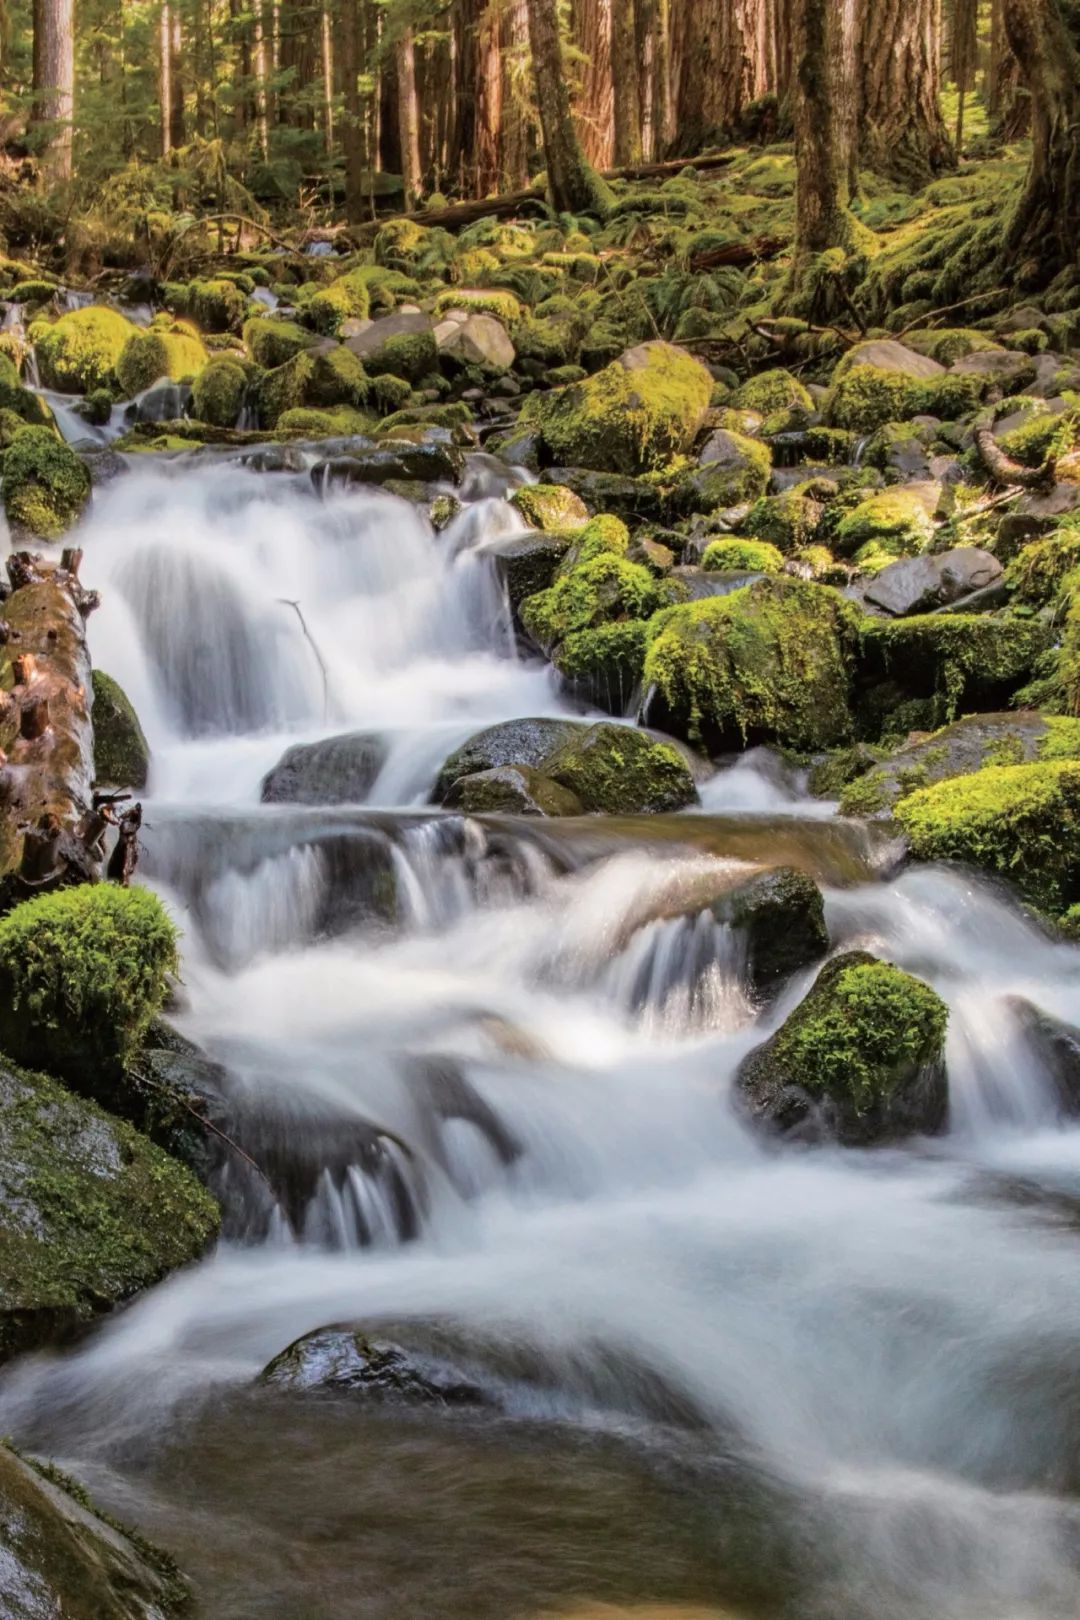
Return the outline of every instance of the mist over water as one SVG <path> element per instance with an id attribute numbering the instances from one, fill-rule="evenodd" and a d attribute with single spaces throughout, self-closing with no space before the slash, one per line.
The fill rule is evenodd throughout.
<path id="1" fill-rule="evenodd" d="M 184 932 L 182 1029 L 224 1065 L 244 1140 L 295 1166 L 295 1204 L 238 1200 L 219 1251 L 117 1314 L 73 1352 L 20 1363 L 0 1383 L 0 1428 L 64 1463 L 175 1551 L 194 1577 L 205 1616 L 515 1617 L 575 1596 L 730 1602 L 755 1613 L 857 1620 L 1067 1620 L 1080 1590 L 1080 1142 L 1019 1016 L 1016 997 L 1080 1024 L 1080 951 L 1050 941 L 1001 893 L 951 869 L 890 868 L 858 827 L 844 828 L 769 756 L 751 755 L 704 783 L 700 810 L 648 836 L 641 825 L 480 823 L 423 808 L 442 758 L 484 723 L 567 711 L 545 666 L 519 659 L 488 547 L 518 524 L 497 469 L 478 461 L 463 512 L 438 536 L 421 510 L 376 490 L 315 491 L 309 477 L 199 461 L 139 468 L 101 491 L 81 542 L 104 605 L 91 622 L 93 659 L 130 693 L 155 751 L 143 874 L 165 895 Z M 738 943 L 708 904 L 754 865 L 795 852 L 823 875 L 833 947 L 871 949 L 931 982 L 949 1004 L 950 1133 L 877 1153 L 766 1146 L 747 1132 L 730 1101 L 736 1067 L 805 994 L 807 974 L 764 1009 L 752 1002 Z M 262 1367 L 301 1334 L 337 1322 L 443 1340 L 496 1399 L 497 1417 L 371 1412 L 252 1391 Z M 260 780 L 289 744 L 350 729 L 384 737 L 385 761 L 363 806 L 260 806 Z"/>

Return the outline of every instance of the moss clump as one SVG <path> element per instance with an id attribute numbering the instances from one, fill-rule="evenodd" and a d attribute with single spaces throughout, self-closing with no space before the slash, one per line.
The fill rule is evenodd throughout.
<path id="1" fill-rule="evenodd" d="M 833 538 L 834 548 L 841 556 L 852 556 L 861 561 L 863 552 L 887 553 L 890 558 L 917 555 L 926 549 L 936 531 L 923 496 L 903 489 L 894 489 L 875 494 L 863 501 L 837 524 Z"/>
<path id="2" fill-rule="evenodd" d="M 95 784 L 120 788 L 143 789 L 148 781 L 150 757 L 149 747 L 134 709 L 123 690 L 111 677 L 99 670 L 94 670 L 92 680 Z"/>
<path id="3" fill-rule="evenodd" d="M 416 383 L 437 367 L 438 351 L 432 330 L 419 330 L 396 333 L 386 338 L 377 349 L 365 355 L 365 366 L 372 376 L 387 374 Z"/>
<path id="4" fill-rule="evenodd" d="M 372 428 L 372 418 L 347 407 L 321 410 L 307 407 L 293 407 L 281 413 L 276 422 L 278 430 L 304 434 L 311 437 L 348 437 L 367 434 Z"/>
<path id="5" fill-rule="evenodd" d="M 897 815 L 917 859 L 960 861 L 1014 882 L 1029 900 L 1051 913 L 1060 912 L 1080 900 L 1080 762 L 1063 761 L 988 767 L 970 776 L 953 778 L 912 793 L 897 805 Z"/>
<path id="6" fill-rule="evenodd" d="M 644 621 L 623 620 L 572 633 L 554 650 L 552 662 L 566 685 L 578 699 L 616 715 L 629 714 L 642 678 L 647 638 L 647 625 Z"/>
<path id="7" fill-rule="evenodd" d="M 336 335 L 347 318 L 367 319 L 370 309 L 369 281 L 360 272 L 354 271 L 341 276 L 312 297 L 307 307 L 307 315 L 316 330 L 325 334 Z"/>
<path id="8" fill-rule="evenodd" d="M 754 502 L 763 497 L 771 475 L 771 457 L 766 445 L 731 430 L 720 430 L 712 435 L 703 453 L 703 465 L 682 471 L 677 478 L 672 495 L 673 508 L 683 514 L 709 514 Z"/>
<path id="9" fill-rule="evenodd" d="M 741 526 L 747 534 L 762 542 L 767 542 L 785 554 L 810 544 L 820 524 L 822 515 L 822 505 L 800 487 L 775 496 L 760 498 L 754 505 Z"/>
<path id="10" fill-rule="evenodd" d="M 380 228 L 374 239 L 374 253 L 377 264 L 392 269 L 407 271 L 418 267 L 431 254 L 433 233 L 413 219 L 400 218 L 389 221 Z"/>
<path id="11" fill-rule="evenodd" d="M 558 568 L 559 575 L 565 575 L 583 563 L 590 562 L 605 554 L 622 557 L 627 554 L 630 543 L 629 531 L 622 520 L 609 514 L 602 514 L 589 520 L 586 525 L 575 532 L 573 539 Z"/>
<path id="12" fill-rule="evenodd" d="M 16 433 L 4 456 L 2 492 L 4 509 L 14 535 L 50 540 L 59 539 L 79 517 L 90 498 L 91 477 L 79 457 L 48 428 L 26 426 Z"/>
<path id="13" fill-rule="evenodd" d="M 782 571 L 784 558 L 775 546 L 763 541 L 730 539 L 711 542 L 705 550 L 702 560 L 702 567 L 707 571 L 735 571 L 758 572 L 768 575 L 778 574 Z"/>
<path id="14" fill-rule="evenodd" d="M 371 398 L 373 406 L 380 412 L 399 416 L 412 397 L 412 387 L 405 378 L 389 374 L 375 376 L 371 381 Z"/>
<path id="15" fill-rule="evenodd" d="M 809 411 L 814 409 L 813 399 L 803 384 L 788 371 L 778 368 L 761 373 L 742 384 L 730 400 L 731 406 L 757 411 L 763 416 L 795 409 Z"/>
<path id="16" fill-rule="evenodd" d="M 707 369 L 685 352 L 666 343 L 652 342 L 628 351 L 598 374 L 556 392 L 530 395 L 521 417 L 538 428 L 550 453 L 559 463 L 620 472 L 639 473 L 662 467 L 690 447 L 703 421 L 711 399 L 712 383 Z"/>
<path id="17" fill-rule="evenodd" d="M 243 366 L 234 359 L 224 356 L 212 361 L 196 376 L 193 389 L 193 411 L 197 419 L 216 427 L 229 428 L 236 426 L 243 408 L 248 388 L 248 378 Z"/>
<path id="18" fill-rule="evenodd" d="M 5 1216 L 0 1236 L 0 1358 L 61 1335 L 197 1257 L 217 1233 L 218 1209 L 191 1172 L 128 1126 L 49 1079 L 0 1062 L 0 1178 L 5 1194 Z"/>
<path id="19" fill-rule="evenodd" d="M 796 580 L 769 578 L 731 593 L 671 608 L 653 620 L 645 666 L 645 687 L 653 687 L 668 728 L 716 749 L 738 748 L 750 743 L 771 742 L 809 753 L 846 741 L 851 729 L 849 655 L 856 636 L 857 612 L 831 589 Z"/>
<path id="20" fill-rule="evenodd" d="M 828 420 L 833 427 L 844 428 L 862 434 L 869 434 L 889 422 L 905 420 L 921 408 L 922 396 L 917 380 L 901 372 L 870 365 L 856 364 L 846 371 L 833 388 L 828 404 Z"/>
<path id="21" fill-rule="evenodd" d="M 1056 413 L 1036 412 L 1020 425 L 1000 435 L 1000 446 L 1010 458 L 1026 466 L 1036 468 L 1042 466 L 1053 449 L 1070 447 L 1075 435 L 1076 417 L 1071 413 L 1063 415 Z"/>
<path id="22" fill-rule="evenodd" d="M 576 795 L 587 810 L 612 814 L 675 812 L 696 800 L 697 795 L 692 773 L 679 751 L 669 743 L 659 742 L 637 728 L 601 722 L 576 735 L 542 763 L 543 774 Z"/>
<path id="23" fill-rule="evenodd" d="M 558 532 L 583 528 L 589 521 L 588 510 L 580 497 L 562 485 L 542 484 L 524 485 L 510 496 L 510 501 L 530 528 L 543 532 Z"/>
<path id="24" fill-rule="evenodd" d="M 330 349 L 316 350 L 305 356 L 303 398 L 305 404 L 324 408 L 345 405 L 359 407 L 367 401 L 371 388 L 363 364 L 353 352 L 343 346 Z"/>
<path id="25" fill-rule="evenodd" d="M 164 377 L 177 381 L 196 377 L 207 364 L 207 353 L 198 336 L 178 323 L 172 330 L 151 329 L 135 332 L 126 342 L 116 362 L 116 375 L 121 390 L 125 397 L 131 398 Z"/>
<path id="26" fill-rule="evenodd" d="M 917 1131 L 936 1131 L 944 1122 L 947 1106 L 943 1048 L 948 1016 L 947 1007 L 929 986 L 898 968 L 862 952 L 851 952 L 826 964 L 806 998 L 765 1046 L 752 1053 L 740 1069 L 738 1084 L 741 1097 L 755 1117 L 781 1130 L 805 1125 L 819 1107 L 825 1132 L 850 1145 L 864 1144 Z"/>
<path id="27" fill-rule="evenodd" d="M 498 320 L 512 332 L 522 321 L 524 312 L 518 299 L 511 292 L 494 289 L 479 289 L 455 288 L 439 294 L 434 305 L 435 318 L 439 318 L 449 310 L 462 309 L 472 313 L 488 314 Z"/>
<path id="28" fill-rule="evenodd" d="M 257 365 L 268 371 L 279 367 L 310 346 L 315 340 L 310 332 L 290 321 L 261 316 L 249 319 L 243 326 L 243 339 L 251 357 Z"/>
<path id="29" fill-rule="evenodd" d="M 46 386 L 68 393 L 85 393 L 103 387 L 112 387 L 116 380 L 116 366 L 127 341 L 140 330 L 115 310 L 102 306 L 91 306 L 65 314 L 51 326 L 34 328 L 35 347 L 42 378 Z"/>
<path id="30" fill-rule="evenodd" d="M 119 1074 L 134 1057 L 151 1022 L 165 1000 L 168 977 L 177 967 L 176 930 L 160 902 L 150 891 L 102 884 L 63 889 L 22 903 L 0 921 L 0 1047 L 18 1062 L 42 1064 L 51 1072 L 90 1088 Z"/>
<path id="31" fill-rule="evenodd" d="M 52 425 L 52 415 L 47 405 L 35 394 L 21 385 L 15 363 L 5 354 L 0 353 L 0 410 L 14 414 L 19 420 L 19 426 L 25 424 L 47 426 Z"/>
<path id="32" fill-rule="evenodd" d="M 203 331 L 211 333 L 239 332 L 243 326 L 248 307 L 247 297 L 233 281 L 222 277 L 196 280 L 190 283 L 180 298 L 175 301 L 175 312 L 191 317 Z"/>
<path id="33" fill-rule="evenodd" d="M 932 700 L 933 718 L 938 725 L 953 721 L 963 709 L 1000 708 L 1032 674 L 1039 658 L 1051 641 L 1051 633 L 1045 625 L 1029 620 L 962 614 L 925 614 L 891 622 L 867 621 L 863 628 L 861 653 L 864 674 L 896 680 L 909 695 Z"/>
<path id="34" fill-rule="evenodd" d="M 522 625 L 537 644 L 548 652 L 574 632 L 593 628 L 604 622 L 621 619 L 647 619 L 669 600 L 670 596 L 645 567 L 610 553 L 604 553 L 578 565 L 556 579 L 553 587 L 525 600 L 520 611 Z"/>

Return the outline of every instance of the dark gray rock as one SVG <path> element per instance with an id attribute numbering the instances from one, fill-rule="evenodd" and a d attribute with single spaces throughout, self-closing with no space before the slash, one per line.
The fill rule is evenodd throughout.
<path id="1" fill-rule="evenodd" d="M 454 1366 L 432 1355 L 409 1349 L 388 1339 L 369 1339 L 359 1329 L 341 1326 L 323 1328 L 296 1341 L 269 1364 L 259 1379 L 265 1385 L 292 1393 L 347 1394 L 377 1404 L 480 1406 L 490 1403 L 483 1389 Z"/>
<path id="2" fill-rule="evenodd" d="M 357 732 L 343 734 L 308 744 L 299 744 L 289 748 L 278 763 L 263 780 L 261 794 L 262 802 L 321 805 L 364 802 L 385 760 L 386 746 L 383 738 L 367 733 Z"/>
<path id="3" fill-rule="evenodd" d="M 581 815 L 584 807 L 574 794 L 530 766 L 514 764 L 500 766 L 459 778 L 450 788 L 444 801 L 446 808 L 459 810 L 467 814 L 508 814 L 553 817 Z"/>
<path id="4" fill-rule="evenodd" d="M 961 547 L 936 555 L 923 555 L 902 559 L 883 568 L 862 591 L 867 603 L 895 617 L 927 612 L 950 604 L 1000 581 L 1003 575 L 1002 565 L 991 553 L 973 547 Z"/>
<path id="5" fill-rule="evenodd" d="M 553 583 L 557 570 L 571 543 L 570 535 L 532 531 L 500 540 L 487 548 L 487 553 L 495 558 L 497 570 L 515 615 L 526 598 L 549 587 Z"/>
<path id="6" fill-rule="evenodd" d="M 718 920 L 739 931 L 745 937 L 748 979 L 753 992 L 760 997 L 774 993 L 788 977 L 822 959 L 828 951 L 829 941 L 821 892 L 809 876 L 792 868 L 779 868 L 757 874 L 719 899 L 711 908 Z"/>
<path id="7" fill-rule="evenodd" d="M 323 489 L 327 483 L 353 483 L 379 486 L 394 482 L 460 482 L 464 470 L 465 458 L 462 450 L 450 443 L 429 440 L 415 445 L 402 440 L 383 446 L 362 447 L 320 461 L 311 469 L 311 479 L 317 490 Z"/>
<path id="8" fill-rule="evenodd" d="M 571 721 L 542 718 L 525 718 L 501 723 L 477 733 L 444 761 L 433 794 L 434 801 L 441 804 L 459 778 L 509 765 L 536 767 L 587 726 Z"/>
<path id="9" fill-rule="evenodd" d="M 1080 1116 L 1080 1029 L 1049 1014 L 1024 997 L 1008 997 L 1010 1007 L 1020 1022 L 1024 1037 L 1054 1087 L 1062 1114 L 1069 1117 Z"/>

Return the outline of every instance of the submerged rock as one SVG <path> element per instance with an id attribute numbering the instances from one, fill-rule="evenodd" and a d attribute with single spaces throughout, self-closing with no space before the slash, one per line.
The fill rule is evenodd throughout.
<path id="1" fill-rule="evenodd" d="M 1080 1028 L 1055 1017 L 1025 998 L 1014 996 L 1009 998 L 1009 1005 L 1020 1023 L 1025 1039 L 1053 1084 L 1062 1114 L 1071 1117 L 1080 1116 Z"/>
<path id="2" fill-rule="evenodd" d="M 753 1122 L 771 1131 L 864 1146 L 914 1134 L 932 1134 L 944 1127 L 948 1103 L 944 1050 L 947 1007 L 930 987 L 903 971 L 864 952 L 851 952 L 827 962 L 807 996 L 769 1041 L 745 1058 L 736 1079 L 737 1100 Z"/>
<path id="3" fill-rule="evenodd" d="M 320 490 L 328 481 L 374 485 L 417 480 L 425 482 L 460 482 L 464 468 L 464 453 L 454 445 L 444 442 L 409 443 L 402 439 L 383 445 L 357 448 L 319 462 L 311 470 L 311 481 Z"/>
<path id="4" fill-rule="evenodd" d="M 270 1362 L 259 1380 L 267 1386 L 292 1393 L 350 1394 L 378 1403 L 392 1403 L 478 1406 L 488 1404 L 484 1390 L 457 1369 L 435 1357 L 406 1348 L 393 1341 L 366 1337 L 359 1329 L 344 1326 L 323 1328 L 298 1340 Z"/>
<path id="5" fill-rule="evenodd" d="M 574 816 L 583 813 L 581 801 L 563 786 L 528 765 L 504 765 L 460 778 L 452 785 L 444 801 L 446 808 L 460 810 L 467 814 L 509 814 L 551 816 Z"/>
<path id="6" fill-rule="evenodd" d="M 291 746 L 262 781 L 261 802 L 323 805 L 364 802 L 386 758 L 386 743 L 379 735 L 357 732 L 338 735 L 308 744 Z"/>
<path id="7" fill-rule="evenodd" d="M 98 1513 L 82 1488 L 50 1466 L 34 1464 L 0 1443 L 0 1611 L 7 1620 L 127 1620 L 162 1620 L 187 1608 L 189 1591 L 170 1557 Z"/>
<path id="8" fill-rule="evenodd" d="M 827 953 L 829 942 L 822 895 L 816 883 L 805 874 L 792 868 L 780 868 L 755 875 L 717 901 L 712 908 L 715 917 L 745 935 L 747 957 L 747 974 L 752 991 L 759 996 L 771 995 L 791 975 L 813 964 Z"/>
<path id="9" fill-rule="evenodd" d="M 109 676 L 95 669 L 92 678 L 93 699 L 94 769 L 96 784 L 119 788 L 143 789 L 149 777 L 150 753 L 148 744 L 134 709 L 122 688 Z"/>

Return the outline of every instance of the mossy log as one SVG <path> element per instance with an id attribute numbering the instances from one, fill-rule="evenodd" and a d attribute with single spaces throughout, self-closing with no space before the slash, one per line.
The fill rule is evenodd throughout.
<path id="1" fill-rule="evenodd" d="M 84 622 L 98 600 L 78 583 L 80 552 L 65 551 L 58 565 L 18 551 L 8 561 L 11 589 L 3 608 L 4 645 L 0 653 L 0 905 L 67 882 L 89 880 L 98 876 L 97 827 L 92 807 L 93 737 L 90 713 L 90 664 Z"/>

